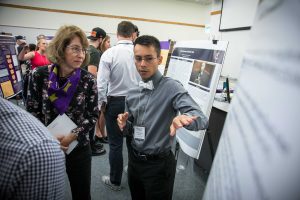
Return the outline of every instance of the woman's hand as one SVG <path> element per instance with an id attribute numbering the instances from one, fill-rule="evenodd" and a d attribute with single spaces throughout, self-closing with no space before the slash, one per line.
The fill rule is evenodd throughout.
<path id="1" fill-rule="evenodd" d="M 67 151 L 69 146 L 71 142 L 77 139 L 77 136 L 75 134 L 71 133 L 68 134 L 64 136 L 65 135 L 57 135 L 55 136 L 58 140 L 60 143 L 61 149 L 65 152 Z"/>

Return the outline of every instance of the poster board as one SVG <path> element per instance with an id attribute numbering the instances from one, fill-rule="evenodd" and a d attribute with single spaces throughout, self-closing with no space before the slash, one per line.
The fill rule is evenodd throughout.
<path id="1" fill-rule="evenodd" d="M 300 5 L 298 0 L 276 1 L 271 0 L 261 2 L 258 8 L 257 16 L 252 28 L 250 44 L 244 56 L 241 72 L 235 94 L 228 113 L 204 194 L 203 200 L 253 200 L 280 200 L 284 199 L 295 200 L 300 199 L 300 174 L 299 170 L 300 162 L 300 136 L 299 132 L 300 128 L 299 118 L 300 86 L 300 49 L 299 42 L 300 26 L 296 25 L 300 16 Z M 288 38 L 286 34 L 288 29 Z"/>
<path id="2" fill-rule="evenodd" d="M 167 61 L 169 54 L 170 46 L 170 42 L 168 41 L 160 41 L 161 52 L 162 60 L 161 64 L 158 67 L 158 71 L 159 69 L 160 73 L 164 75 L 165 70 Z"/>
<path id="3" fill-rule="evenodd" d="M 5 35 L 0 35 L 0 96 L 7 99 L 12 97 L 22 91 L 22 78 L 21 71 L 17 57 L 17 55 L 15 39 L 13 36 Z"/>
<path id="4" fill-rule="evenodd" d="M 200 107 L 204 114 L 209 117 L 222 68 L 228 43 L 227 41 L 219 41 L 215 44 L 211 41 L 206 41 L 187 41 L 177 42 L 174 48 L 168 67 L 167 76 L 171 77 L 180 81 L 195 101 Z M 177 130 L 176 138 L 180 145 L 182 150 L 191 157 L 195 158 L 199 157 L 201 148 L 205 133 L 205 131 L 189 131 L 183 128 Z"/>

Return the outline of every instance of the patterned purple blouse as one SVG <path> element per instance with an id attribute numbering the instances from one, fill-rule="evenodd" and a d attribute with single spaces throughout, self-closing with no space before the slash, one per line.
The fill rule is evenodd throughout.
<path id="1" fill-rule="evenodd" d="M 84 146 L 88 144 L 89 140 L 89 131 L 93 129 L 98 118 L 98 99 L 97 86 L 96 80 L 94 76 L 88 72 L 82 69 L 81 72 L 81 77 L 76 89 L 76 91 L 72 99 L 66 112 L 65 113 L 78 127 L 71 131 L 79 136 L 77 139 L 80 145 Z M 36 117 L 46 126 L 50 124 L 58 115 L 57 109 L 53 106 L 48 97 L 48 79 L 49 75 L 48 66 L 38 68 L 35 72 L 33 72 L 31 80 L 29 84 L 28 98 L 26 103 L 26 107 L 27 111 L 31 113 Z"/>

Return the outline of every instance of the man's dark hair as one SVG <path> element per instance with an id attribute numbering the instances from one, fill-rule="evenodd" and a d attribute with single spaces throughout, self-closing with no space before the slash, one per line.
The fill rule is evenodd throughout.
<path id="1" fill-rule="evenodd" d="M 152 46 L 154 47 L 158 57 L 161 53 L 161 49 L 159 40 L 153 36 L 147 35 L 143 35 L 139 37 L 135 40 L 134 45 L 135 47 L 138 43 L 140 45 L 149 47 Z"/>
<path id="2" fill-rule="evenodd" d="M 127 38 L 132 36 L 132 35 L 135 31 L 134 24 L 129 21 L 123 21 L 119 23 L 118 26 L 117 31 L 118 35 L 122 36 Z"/>
<path id="3" fill-rule="evenodd" d="M 31 43 L 27 46 L 29 46 L 29 51 L 35 51 L 36 49 L 36 45 L 32 43 Z"/>
<path id="4" fill-rule="evenodd" d="M 135 24 L 134 26 L 134 32 L 138 33 L 137 34 L 137 36 L 138 38 L 140 33 L 138 28 Z"/>

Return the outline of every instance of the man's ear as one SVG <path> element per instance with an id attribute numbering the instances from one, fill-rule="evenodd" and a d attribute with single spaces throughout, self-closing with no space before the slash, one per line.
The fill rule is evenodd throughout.
<path id="1" fill-rule="evenodd" d="M 162 63 L 163 57 L 160 55 L 158 58 L 159 63 L 158 64 L 160 65 Z"/>

